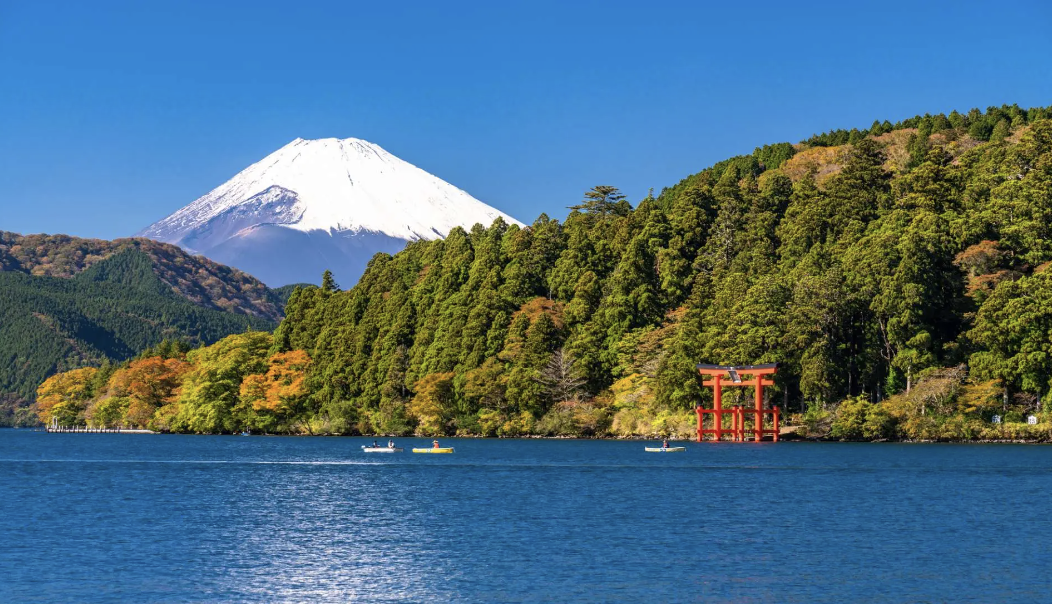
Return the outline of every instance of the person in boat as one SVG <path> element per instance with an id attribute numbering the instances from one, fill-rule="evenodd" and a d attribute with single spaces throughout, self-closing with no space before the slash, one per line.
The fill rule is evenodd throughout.
<path id="1" fill-rule="evenodd" d="M 372 444 L 373 449 L 374 448 L 378 447 L 378 444 L 375 438 Z"/>
<path id="2" fill-rule="evenodd" d="M 394 448 L 395 446 L 393 440 L 389 440 L 388 445 L 387 443 L 388 448 Z"/>
<path id="3" fill-rule="evenodd" d="M 662 448 L 667 449 L 669 448 L 669 442 L 667 438 L 666 437 L 663 441 Z"/>
<path id="4" fill-rule="evenodd" d="M 434 442 L 432 443 L 433 447 L 433 448 L 437 449 L 441 447 L 439 447 L 439 442 L 437 439 L 432 441 Z"/>

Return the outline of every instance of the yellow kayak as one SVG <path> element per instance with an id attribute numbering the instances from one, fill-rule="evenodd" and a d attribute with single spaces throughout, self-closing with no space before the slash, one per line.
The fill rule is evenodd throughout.
<path id="1" fill-rule="evenodd" d="M 439 448 L 413 448 L 412 451 L 414 453 L 422 453 L 445 454 L 450 454 L 454 453 L 454 447 L 441 447 Z"/>

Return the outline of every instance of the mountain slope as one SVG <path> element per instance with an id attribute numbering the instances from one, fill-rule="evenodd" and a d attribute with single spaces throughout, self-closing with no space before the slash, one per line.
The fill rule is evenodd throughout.
<path id="1" fill-rule="evenodd" d="M 24 236 L 0 232 L 0 406 L 9 407 L 33 398 L 38 383 L 54 372 L 102 362 L 124 360 L 166 339 L 181 340 L 192 344 L 210 343 L 224 336 L 249 329 L 272 330 L 280 316 L 285 300 L 248 275 L 202 258 L 191 257 L 177 247 L 147 240 L 100 241 L 57 235 Z"/>
<path id="2" fill-rule="evenodd" d="M 513 218 L 477 200 L 465 192 L 361 139 L 327 139 L 310 140 L 296 139 L 197 200 L 140 232 L 141 236 L 172 243 L 249 272 L 273 286 L 314 280 L 327 268 L 349 283 L 356 279 L 376 252 L 396 253 L 410 241 L 439 239 L 458 226 L 469 228 L 478 223 L 488 226 L 496 219 L 519 225 Z"/>
<path id="3" fill-rule="evenodd" d="M 191 256 L 176 246 L 145 239 L 119 239 L 111 241 L 42 234 L 28 235 L 0 231 L 0 271 L 14 271 L 36 276 L 70 278 L 127 249 L 136 249 L 149 257 L 153 274 L 175 294 L 195 304 L 212 309 L 250 315 L 271 320 L 280 320 L 282 301 L 262 283 L 247 274 L 199 256 Z"/>
<path id="4" fill-rule="evenodd" d="M 105 359 L 120 361 L 166 339 L 176 339 L 194 343 L 210 343 L 226 335 L 250 329 L 272 329 L 275 324 L 271 319 L 202 307 L 177 295 L 154 274 L 150 257 L 132 247 L 111 256 L 72 278 L 37 276 L 11 271 L 0 272 L 0 393 L 13 393 L 26 400 L 31 399 L 38 384 L 51 373 L 89 364 L 96 364 Z"/>

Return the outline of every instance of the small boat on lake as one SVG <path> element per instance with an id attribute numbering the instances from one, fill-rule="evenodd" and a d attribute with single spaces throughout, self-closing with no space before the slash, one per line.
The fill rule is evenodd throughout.
<path id="1" fill-rule="evenodd" d="M 368 453 L 393 453 L 402 452 L 405 450 L 401 447 L 387 446 L 373 446 L 363 445 L 362 448 L 363 452 Z"/>
<path id="2" fill-rule="evenodd" d="M 411 452 L 416 453 L 446 454 L 454 453 L 454 447 L 441 447 L 438 440 L 434 440 L 431 447 L 427 448 L 413 448 Z"/>
<path id="3" fill-rule="evenodd" d="M 661 453 L 680 452 L 685 452 L 687 447 L 679 446 L 674 447 L 645 447 L 645 452 L 657 452 Z"/>

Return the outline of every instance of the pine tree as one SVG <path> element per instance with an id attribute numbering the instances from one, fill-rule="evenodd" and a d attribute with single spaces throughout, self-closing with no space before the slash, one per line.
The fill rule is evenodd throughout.
<path id="1" fill-rule="evenodd" d="M 1001 142 L 1010 135 L 1011 127 L 1008 121 L 1004 119 L 1000 119 L 995 125 L 990 135 L 990 142 Z"/>
<path id="2" fill-rule="evenodd" d="M 572 210 L 602 215 L 617 213 L 623 213 L 624 209 L 622 203 L 626 198 L 616 187 L 607 185 L 598 185 L 585 193 L 582 203 L 568 207 Z"/>
<path id="3" fill-rule="evenodd" d="M 339 291 L 339 285 L 336 283 L 330 270 L 326 269 L 323 274 L 322 279 L 321 288 L 323 292 L 331 293 Z"/>

